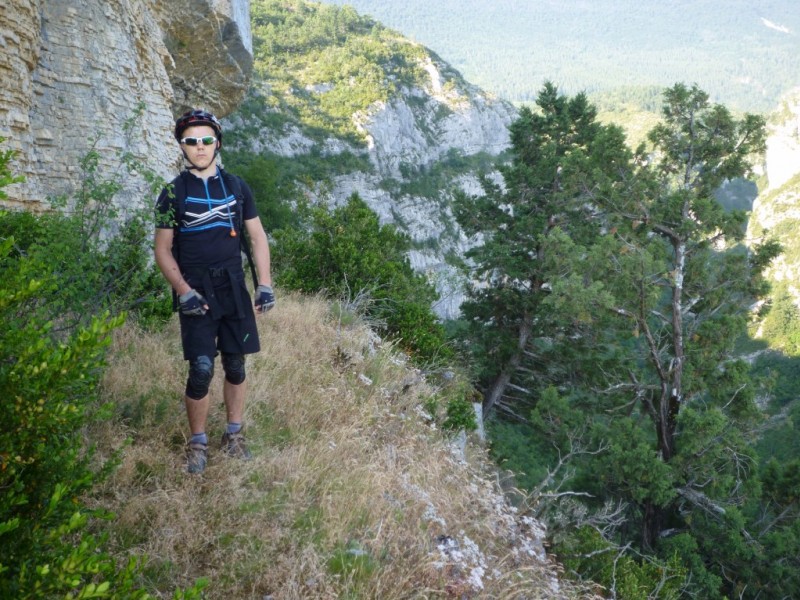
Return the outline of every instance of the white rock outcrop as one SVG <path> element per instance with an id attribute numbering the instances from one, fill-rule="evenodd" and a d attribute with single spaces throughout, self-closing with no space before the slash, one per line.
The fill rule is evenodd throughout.
<path id="1" fill-rule="evenodd" d="M 800 171 L 800 88 L 786 96 L 769 127 L 769 133 L 767 141 L 766 164 L 769 190 L 775 190 L 782 186 Z"/>
<path id="2" fill-rule="evenodd" d="M 394 181 L 398 190 L 450 156 L 467 157 L 482 154 L 496 156 L 509 148 L 509 126 L 516 116 L 514 107 L 466 83 L 429 56 L 422 66 L 429 78 L 422 86 L 404 88 L 389 101 L 376 103 L 366 111 L 353 115 L 354 123 L 366 140 L 366 155 L 373 168 L 371 172 L 355 172 L 337 176 L 330 183 L 310 191 L 313 196 L 335 206 L 343 203 L 355 192 L 379 215 L 381 223 L 392 223 L 410 237 L 416 248 L 409 253 L 410 264 L 419 272 L 426 274 L 439 291 L 440 301 L 433 307 L 439 316 L 449 318 L 457 317 L 463 297 L 461 275 L 444 259 L 450 252 L 461 256 L 470 245 L 454 220 L 451 208 L 452 193 L 444 189 L 434 198 L 387 190 L 386 180 Z M 300 128 L 287 124 L 282 131 L 263 127 L 256 136 L 249 136 L 250 151 L 267 151 L 292 158 L 316 150 L 323 155 L 335 155 L 345 151 L 356 154 L 365 152 L 333 137 L 321 143 L 306 137 Z M 450 186 L 471 193 L 481 193 L 476 177 L 462 175 L 450 182 Z M 234 129 L 245 125 L 236 116 L 228 122 Z M 328 89 L 322 84 L 314 87 L 315 93 L 325 93 Z"/>
<path id="3" fill-rule="evenodd" d="M 777 236 L 784 248 L 784 253 L 775 259 L 766 274 L 773 281 L 785 281 L 800 308 L 800 265 L 795 264 L 790 257 L 796 256 L 800 245 L 796 234 L 797 228 L 800 224 L 800 188 L 797 184 L 797 176 L 800 172 L 800 88 L 785 97 L 780 108 L 771 116 L 768 133 L 765 169 L 769 186 L 755 200 L 748 225 L 748 238 L 754 242 L 759 242 L 764 231 Z"/>

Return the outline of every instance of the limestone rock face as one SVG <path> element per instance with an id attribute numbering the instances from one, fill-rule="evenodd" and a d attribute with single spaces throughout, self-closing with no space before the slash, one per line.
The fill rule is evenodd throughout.
<path id="1" fill-rule="evenodd" d="M 768 183 L 767 189 L 761 193 L 755 201 L 748 225 L 748 239 L 759 241 L 765 232 L 778 238 L 785 252 L 773 262 L 767 276 L 773 281 L 785 281 L 800 307 L 800 267 L 794 259 L 800 251 L 800 240 L 796 233 L 800 223 L 800 88 L 785 97 L 781 107 L 769 118 L 766 159 L 765 166 Z"/>
<path id="2" fill-rule="evenodd" d="M 769 127 L 769 135 L 767 140 L 766 163 L 768 177 L 769 189 L 774 190 L 781 187 L 795 175 L 800 172 L 800 89 L 797 89 L 783 100 L 782 104 L 771 120 Z"/>
<path id="3" fill-rule="evenodd" d="M 424 274 L 437 288 L 441 299 L 432 308 L 442 318 L 458 317 L 463 299 L 463 276 L 445 259 L 450 254 L 461 256 L 475 242 L 467 239 L 454 220 L 450 191 L 442 191 L 437 200 L 409 194 L 388 194 L 381 186 L 381 180 L 409 181 L 416 177 L 416 172 L 445 159 L 450 152 L 467 157 L 482 153 L 496 156 L 510 147 L 509 126 L 516 117 L 516 110 L 508 103 L 501 101 L 470 85 L 445 80 L 438 64 L 430 60 L 424 65 L 430 79 L 425 87 L 406 89 L 391 102 L 374 106 L 367 115 L 357 115 L 358 124 L 366 134 L 370 160 L 375 168 L 374 174 L 343 175 L 336 178 L 332 193 L 336 202 L 343 202 L 355 191 L 378 214 L 382 223 L 393 223 L 410 237 L 416 248 L 409 253 L 410 263 L 416 271 Z M 475 176 L 461 176 L 449 186 L 473 194 L 483 194 Z"/>
<path id="4" fill-rule="evenodd" d="M 455 221 L 452 210 L 452 189 L 457 188 L 471 194 L 482 194 L 477 176 L 462 175 L 447 183 L 436 198 L 388 190 L 384 182 L 393 181 L 396 190 L 420 177 L 428 169 L 448 160 L 449 156 L 468 157 L 483 154 L 496 156 L 510 148 L 509 126 L 517 116 L 515 107 L 454 76 L 445 64 L 429 56 L 422 65 L 429 78 L 418 86 L 404 88 L 387 102 L 378 102 L 351 117 L 366 141 L 366 151 L 333 136 L 321 142 L 306 135 L 297 126 L 287 125 L 282 128 L 263 127 L 248 139 L 248 150 L 256 153 L 267 151 L 291 158 L 316 151 L 323 156 L 332 156 L 345 152 L 365 154 L 372 166 L 369 172 L 353 172 L 333 177 L 330 183 L 308 191 L 312 197 L 334 206 L 343 204 L 355 192 L 376 212 L 382 224 L 391 223 L 411 238 L 415 249 L 409 253 L 410 263 L 417 272 L 424 273 L 439 291 L 440 299 L 433 308 L 440 317 L 453 318 L 458 315 L 463 298 L 461 274 L 445 260 L 448 255 L 461 255 L 476 241 L 467 239 Z M 234 114 L 225 123 L 228 129 L 251 129 L 255 124 L 245 122 L 240 115 Z M 323 95 L 330 87 L 321 82 L 312 90 Z"/>
<path id="5" fill-rule="evenodd" d="M 482 152 L 495 155 L 508 148 L 510 143 L 508 127 L 517 114 L 512 106 L 491 97 L 481 90 L 467 84 L 457 85 L 451 80 L 448 85 L 438 65 L 429 58 L 423 66 L 430 79 L 425 87 L 405 89 L 399 97 L 386 104 L 378 104 L 365 115 L 356 115 L 357 123 L 366 134 L 371 160 L 383 177 L 401 179 L 406 175 L 402 172 L 404 167 L 424 167 L 442 159 L 449 151 L 456 150 L 460 155 L 469 156 Z"/>
<path id="6" fill-rule="evenodd" d="M 108 177 L 119 166 L 121 153 L 128 153 L 145 168 L 167 179 L 180 165 L 179 149 L 170 142 L 174 118 L 189 106 L 202 106 L 223 116 L 232 111 L 244 95 L 252 68 L 248 0 L 178 0 L 172 3 L 147 0 L 7 0 L 0 5 L 0 136 L 7 138 L 0 150 L 14 149 L 19 153 L 11 167 L 27 181 L 4 188 L 9 197 L 4 205 L 38 211 L 49 209 L 48 197 L 71 193 L 80 183 L 80 161 L 92 148 L 99 154 L 98 171 Z M 151 202 L 143 177 L 131 187 L 130 197 L 114 199 L 120 204 Z"/>

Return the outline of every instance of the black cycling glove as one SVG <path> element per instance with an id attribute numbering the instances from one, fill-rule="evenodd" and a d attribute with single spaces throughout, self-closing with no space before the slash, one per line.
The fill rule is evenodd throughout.
<path id="1" fill-rule="evenodd" d="M 275 304 L 275 296 L 272 287 L 267 285 L 260 285 L 256 288 L 255 297 L 255 301 L 254 303 L 257 311 L 261 313 L 269 311 Z"/>
<path id="2" fill-rule="evenodd" d="M 188 292 L 179 296 L 180 310 L 184 315 L 193 316 L 203 316 L 207 311 L 206 307 L 207 303 L 206 299 L 194 289 L 192 289 Z"/>

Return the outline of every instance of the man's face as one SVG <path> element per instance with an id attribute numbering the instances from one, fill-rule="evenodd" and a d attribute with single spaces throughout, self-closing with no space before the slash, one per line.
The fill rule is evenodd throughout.
<path id="1" fill-rule="evenodd" d="M 215 156 L 215 151 L 219 143 L 217 139 L 210 145 L 206 145 L 200 140 L 203 138 L 212 137 L 217 138 L 213 128 L 207 125 L 195 125 L 186 128 L 182 134 L 182 139 L 189 138 L 195 138 L 195 144 L 181 143 L 181 146 L 186 153 L 191 163 L 195 165 L 201 170 L 208 168 L 214 162 Z"/>

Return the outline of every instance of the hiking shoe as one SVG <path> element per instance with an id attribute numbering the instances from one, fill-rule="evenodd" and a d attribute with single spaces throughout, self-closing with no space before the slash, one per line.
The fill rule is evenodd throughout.
<path id="1" fill-rule="evenodd" d="M 187 446 L 187 471 L 191 474 L 198 474 L 203 472 L 206 467 L 208 455 L 208 448 L 206 444 L 198 443 L 189 443 Z"/>
<path id="2" fill-rule="evenodd" d="M 238 458 L 244 460 L 250 460 L 252 457 L 250 452 L 246 444 L 243 432 L 231 433 L 226 433 L 223 434 L 221 444 L 221 448 L 224 453 L 231 457 Z"/>

